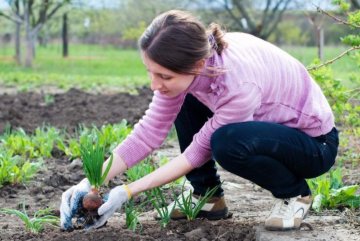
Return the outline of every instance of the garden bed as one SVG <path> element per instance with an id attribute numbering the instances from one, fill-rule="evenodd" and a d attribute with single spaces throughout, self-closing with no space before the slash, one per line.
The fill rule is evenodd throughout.
<path id="1" fill-rule="evenodd" d="M 141 226 L 135 233 L 127 229 L 124 222 L 124 213 L 116 213 L 109 221 L 106 227 L 93 231 L 76 230 L 72 232 L 62 232 L 57 228 L 47 227 L 43 233 L 37 235 L 26 232 L 22 222 L 16 217 L 0 214 L 0 240 L 117 240 L 255 240 L 255 228 L 263 223 L 272 205 L 272 197 L 270 193 L 243 179 L 229 173 L 219 167 L 219 172 L 224 182 L 224 187 L 227 203 L 233 215 L 231 219 L 216 221 L 199 220 L 191 221 L 171 221 L 166 228 L 161 229 L 159 224 L 152 217 L 153 213 L 150 206 L 146 208 L 140 219 Z M 54 94 L 50 101 L 44 94 L 30 93 L 19 93 L 15 95 L 0 95 L 0 131 L 4 130 L 6 123 L 10 123 L 12 127 L 21 127 L 30 132 L 44 123 L 60 128 L 74 131 L 79 124 L 100 126 L 107 123 L 117 123 L 126 118 L 130 124 L 135 123 L 142 115 L 146 109 L 151 99 L 151 91 L 147 89 L 139 89 L 139 95 L 119 94 L 110 94 L 96 95 L 73 89 L 65 93 Z M 24 203 L 27 211 L 30 215 L 37 210 L 49 207 L 58 209 L 62 192 L 71 186 L 77 183 L 84 177 L 80 160 L 71 161 L 63 154 L 54 152 L 53 157 L 44 159 L 45 167 L 29 182 L 25 185 L 5 186 L 0 189 L 0 207 L 20 209 Z M 322 212 L 320 216 L 312 212 L 308 220 L 313 227 L 312 236 L 316 239 L 318 233 L 322 232 L 333 235 L 338 240 L 355 240 L 360 234 L 358 223 L 353 223 L 347 214 L 340 211 Z M 179 153 L 177 144 L 170 142 L 163 146 L 159 152 L 171 158 Z M 359 183 L 359 165 L 349 167 L 350 172 L 358 175 L 348 175 L 349 183 Z M 125 180 L 122 175 L 112 182 L 111 186 L 119 185 Z"/>

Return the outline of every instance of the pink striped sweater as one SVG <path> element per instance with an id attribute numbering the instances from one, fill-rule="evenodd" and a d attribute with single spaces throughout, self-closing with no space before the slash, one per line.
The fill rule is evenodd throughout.
<path id="1" fill-rule="evenodd" d="M 143 117 L 134 127 L 132 132 L 115 150 L 130 168 L 160 146 L 166 137 L 179 111 L 187 93 L 191 93 L 212 110 L 214 114 L 194 137 L 192 142 L 184 152 L 185 157 L 193 167 L 199 167 L 211 158 L 210 139 L 213 132 L 218 128 L 226 124 L 253 120 L 278 123 L 301 130 L 311 136 L 317 136 L 328 133 L 334 126 L 334 116 L 326 99 L 319 87 L 301 63 L 274 45 L 248 34 L 240 33 L 228 33 L 224 36 L 229 45 L 220 56 L 216 54 L 207 60 L 206 66 L 216 66 L 225 67 L 225 73 L 216 77 L 211 77 L 204 75 L 197 76 L 187 90 L 175 97 L 168 97 L 155 90 L 151 104 Z"/>

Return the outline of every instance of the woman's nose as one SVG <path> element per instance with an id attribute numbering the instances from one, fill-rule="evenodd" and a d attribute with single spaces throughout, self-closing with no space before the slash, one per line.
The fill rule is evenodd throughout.
<path id="1" fill-rule="evenodd" d="M 161 81 L 159 81 L 157 77 L 155 75 L 151 74 L 150 76 L 151 80 L 151 90 L 153 91 L 161 89 L 162 86 Z"/>

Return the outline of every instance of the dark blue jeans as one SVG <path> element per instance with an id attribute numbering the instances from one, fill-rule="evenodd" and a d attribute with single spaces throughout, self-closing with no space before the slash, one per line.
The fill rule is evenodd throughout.
<path id="1" fill-rule="evenodd" d="M 277 198 L 287 198 L 301 195 L 305 196 L 311 194 L 305 179 L 316 177 L 328 171 L 335 162 L 338 146 L 338 133 L 335 127 L 328 134 L 317 137 L 311 137 L 301 131 L 275 123 L 252 121 L 250 122 L 234 123 L 223 126 L 215 131 L 211 139 L 211 146 L 213 157 L 222 167 L 230 172 L 253 182 L 269 191 Z M 191 95 L 187 95 L 183 106 L 175 122 L 182 153 L 191 142 L 193 137 L 213 114 L 208 108 Z M 206 190 L 220 184 L 220 178 L 216 171 L 215 160 L 210 160 L 205 164 L 185 175 L 194 188 L 194 194 L 204 194 Z M 220 188 L 216 194 L 218 196 L 223 196 L 223 189 Z"/>

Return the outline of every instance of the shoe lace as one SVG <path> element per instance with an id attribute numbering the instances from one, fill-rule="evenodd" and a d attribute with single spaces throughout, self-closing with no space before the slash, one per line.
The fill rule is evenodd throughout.
<path id="1" fill-rule="evenodd" d="M 288 199 L 280 199 L 276 200 L 276 202 L 272 211 L 272 214 L 278 216 L 284 216 L 286 217 L 291 215 L 291 213 L 292 203 L 296 200 L 291 198 L 286 198 Z"/>

